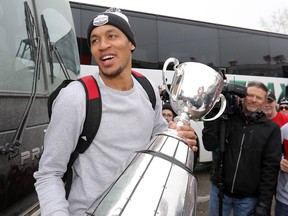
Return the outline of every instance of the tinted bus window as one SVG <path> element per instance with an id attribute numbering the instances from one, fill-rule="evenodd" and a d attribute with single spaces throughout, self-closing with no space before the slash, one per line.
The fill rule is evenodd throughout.
<path id="1" fill-rule="evenodd" d="M 125 13 L 129 19 L 130 24 L 134 32 L 136 43 L 136 49 L 133 55 L 133 67 L 149 68 L 153 69 L 154 68 L 158 69 L 158 50 L 157 29 L 156 16 L 142 15 L 135 15 L 132 13 Z"/>
<path id="2" fill-rule="evenodd" d="M 285 38 L 275 36 L 277 37 L 275 37 L 269 36 L 270 58 L 271 57 L 271 62 L 278 64 L 283 63 L 287 63 L 288 53 L 288 44 L 287 42 L 288 36 Z"/>
<path id="3" fill-rule="evenodd" d="M 262 69 L 267 67 L 266 63 L 264 60 L 264 56 L 269 55 L 268 38 L 266 34 L 257 34 L 247 31 L 227 30 L 221 29 L 223 30 L 219 30 L 219 39 L 220 49 L 221 63 L 222 67 L 226 67 L 229 68 L 229 73 L 244 75 L 255 75 L 259 76 L 264 75 Z"/>
<path id="4" fill-rule="evenodd" d="M 286 37 L 281 37 L 273 36 L 275 37 L 270 36 L 269 39 L 269 44 L 271 51 L 269 56 L 267 56 L 267 60 L 269 63 L 270 64 L 274 65 L 273 69 L 276 73 L 276 76 L 281 77 L 288 77 L 288 68 L 287 64 L 288 52 L 288 44 L 287 42 L 288 36 Z"/>
<path id="5" fill-rule="evenodd" d="M 31 19 L 32 15 L 23 20 L 24 14 L 24 7 L 10 7 L 12 3 L 8 1 L 2 1 L 0 5 L 1 8 L 0 27 L 1 40 L 0 45 L 0 91 L 9 92 L 30 92 L 34 69 L 35 68 L 36 48 L 35 40 L 32 39 L 35 37 L 35 29 L 33 29 L 33 18 Z M 31 29 L 28 33 L 26 28 Z M 9 21 L 13 20 L 13 25 Z"/>
<path id="6" fill-rule="evenodd" d="M 217 29 L 213 28 L 208 28 L 204 26 L 191 25 L 191 23 L 183 21 L 178 21 L 176 22 L 170 19 L 162 19 L 158 21 L 159 54 L 159 58 L 160 62 L 165 62 L 166 59 L 170 57 L 175 57 L 181 62 L 194 61 L 203 63 L 212 66 L 218 66 L 219 64 L 218 42 Z"/>

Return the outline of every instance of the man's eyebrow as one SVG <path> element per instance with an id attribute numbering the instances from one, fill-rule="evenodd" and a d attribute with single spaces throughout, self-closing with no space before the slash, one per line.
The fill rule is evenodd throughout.
<path id="1" fill-rule="evenodd" d="M 108 33 L 112 33 L 117 31 L 113 28 L 110 29 L 109 29 L 105 31 L 106 35 Z M 91 36 L 89 37 L 94 37 L 92 36 L 96 37 L 99 35 L 95 33 L 91 33 Z"/>

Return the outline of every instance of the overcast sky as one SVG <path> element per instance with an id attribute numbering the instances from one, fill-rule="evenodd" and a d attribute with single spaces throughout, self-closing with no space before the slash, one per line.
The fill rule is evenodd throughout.
<path id="1" fill-rule="evenodd" d="M 272 14 L 284 8 L 288 8 L 288 0 L 196 0 L 124 0 L 79 0 L 79 2 L 91 3 L 103 6 L 112 7 L 112 6 L 135 11 L 141 11 L 151 13 L 171 16 L 191 19 L 201 21 L 216 23 L 241 27 L 255 29 L 263 30 L 260 24 L 261 18 L 267 21 L 271 21 Z M 75 1 L 77 0 L 70 0 Z"/>

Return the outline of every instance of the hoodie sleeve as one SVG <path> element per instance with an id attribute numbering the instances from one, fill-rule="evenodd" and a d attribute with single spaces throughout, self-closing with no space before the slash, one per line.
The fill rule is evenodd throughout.
<path id="1" fill-rule="evenodd" d="M 67 168 L 67 165 L 71 154 L 75 148 L 80 134 L 82 130 L 85 117 L 85 112 L 82 111 L 86 109 L 85 92 L 81 84 L 77 82 L 73 82 L 67 87 L 61 91 L 53 103 L 53 110 L 50 122 L 47 129 L 44 140 L 44 149 L 39 164 L 39 169 L 34 173 L 34 177 L 36 180 L 35 186 L 38 196 L 41 209 L 41 215 L 69 215 L 68 208 L 69 204 L 65 197 L 65 192 L 64 185 L 62 178 Z"/>

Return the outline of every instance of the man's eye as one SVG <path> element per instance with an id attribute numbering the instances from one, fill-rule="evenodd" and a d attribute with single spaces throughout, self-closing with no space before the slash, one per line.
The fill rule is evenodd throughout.
<path id="1" fill-rule="evenodd" d="M 113 39 L 117 37 L 116 35 L 109 35 L 109 38 Z"/>

